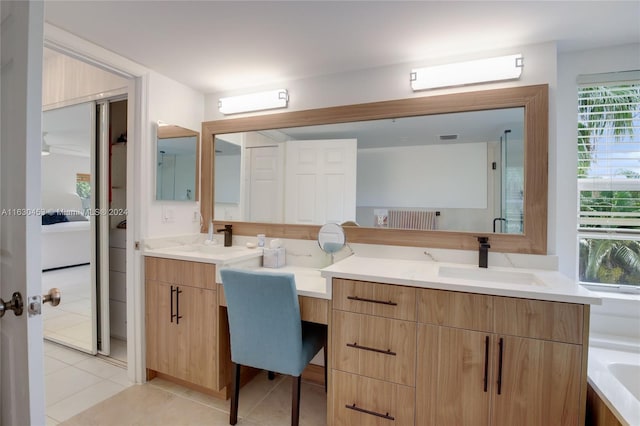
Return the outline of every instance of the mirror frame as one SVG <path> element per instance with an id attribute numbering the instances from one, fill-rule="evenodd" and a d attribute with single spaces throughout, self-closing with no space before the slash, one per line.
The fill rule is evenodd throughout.
<path id="1" fill-rule="evenodd" d="M 477 236 L 488 236 L 492 251 L 514 253 L 547 254 L 548 156 L 548 84 L 527 86 L 439 95 L 271 114 L 203 122 L 202 126 L 201 213 L 203 218 L 211 219 L 214 209 L 214 175 L 215 153 L 213 146 L 216 134 L 221 134 L 348 122 L 517 107 L 524 107 L 525 161 L 524 234 L 500 234 L 477 232 L 405 230 L 400 229 L 345 227 L 348 241 L 356 243 L 470 250 L 478 250 Z M 235 235 L 253 236 L 262 233 L 274 238 L 283 238 L 315 240 L 321 225 L 305 225 L 214 220 L 215 224 L 233 223 Z M 206 232 L 204 223 L 200 232 Z"/>
<path id="2" fill-rule="evenodd" d="M 156 165 L 158 162 L 158 142 L 160 139 L 177 138 L 196 136 L 196 145 L 195 149 L 196 155 L 196 161 L 195 168 L 196 172 L 194 188 L 195 193 L 194 200 L 173 200 L 157 199 L 157 187 L 158 183 L 157 168 L 154 174 L 154 201 L 159 202 L 184 201 L 189 202 L 200 202 L 200 188 L 203 182 L 202 177 L 199 175 L 200 171 L 201 156 L 200 149 L 200 135 L 197 131 L 170 124 L 161 126 L 156 123 L 156 139 L 154 145 L 156 160 Z"/>

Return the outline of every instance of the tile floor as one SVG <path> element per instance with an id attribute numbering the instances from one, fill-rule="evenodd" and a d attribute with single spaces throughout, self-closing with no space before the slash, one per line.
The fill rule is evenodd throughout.
<path id="1" fill-rule="evenodd" d="M 47 425 L 74 426 L 86 425 L 105 426 L 147 425 L 153 426 L 172 425 L 228 425 L 229 415 L 229 403 L 158 378 L 142 385 L 129 384 L 125 369 L 99 357 L 95 357 L 45 340 L 45 372 Z M 262 373 L 241 389 L 238 425 L 257 426 L 282 426 L 290 424 L 291 394 L 291 378 L 278 375 L 274 381 L 268 381 L 266 373 Z M 326 426 L 326 396 L 323 386 L 302 381 L 300 426 Z"/>
<path id="2" fill-rule="evenodd" d="M 120 362 L 98 357 L 51 342 L 45 340 L 44 345 L 45 375 L 45 393 L 47 425 L 56 425 L 100 402 L 122 391 L 132 385 L 127 378 L 127 371 Z"/>

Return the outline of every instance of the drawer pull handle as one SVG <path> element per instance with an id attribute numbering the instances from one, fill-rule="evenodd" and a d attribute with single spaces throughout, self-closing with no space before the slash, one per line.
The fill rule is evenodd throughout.
<path id="1" fill-rule="evenodd" d="M 388 412 L 386 414 L 382 414 L 377 412 L 364 409 L 356 406 L 355 402 L 354 404 L 351 405 L 347 404 L 344 406 L 349 409 L 364 413 L 389 420 L 395 420 L 394 416 L 390 416 Z"/>
<path id="2" fill-rule="evenodd" d="M 357 342 L 352 343 L 347 343 L 346 346 L 353 348 L 371 351 L 373 352 L 382 353 L 382 354 L 396 356 L 397 354 L 389 349 L 388 350 L 384 350 L 358 345 Z"/>
<path id="3" fill-rule="evenodd" d="M 382 304 L 393 306 L 397 306 L 397 303 L 390 301 L 385 301 L 377 300 L 373 299 L 361 298 L 357 296 L 347 296 L 347 299 L 357 301 L 373 303 Z"/>

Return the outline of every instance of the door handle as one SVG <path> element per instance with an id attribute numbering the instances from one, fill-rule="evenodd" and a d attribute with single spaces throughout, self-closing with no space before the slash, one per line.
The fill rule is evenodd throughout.
<path id="1" fill-rule="evenodd" d="M 42 303 L 51 303 L 51 306 L 57 306 L 60 304 L 61 300 L 61 291 L 57 288 L 51 288 L 48 293 L 42 296 Z"/>
<path id="2" fill-rule="evenodd" d="M 23 312 L 24 303 L 20 292 L 14 292 L 12 296 L 11 300 L 6 302 L 0 298 L 0 318 L 4 316 L 5 312 L 8 310 L 12 310 L 16 316 L 21 316 Z"/>
<path id="3" fill-rule="evenodd" d="M 48 293 L 41 296 L 39 295 L 29 297 L 28 302 L 28 316 L 30 317 L 40 315 L 42 310 L 42 304 L 49 303 L 53 306 L 58 306 L 61 301 L 61 291 L 57 288 L 51 288 Z"/>

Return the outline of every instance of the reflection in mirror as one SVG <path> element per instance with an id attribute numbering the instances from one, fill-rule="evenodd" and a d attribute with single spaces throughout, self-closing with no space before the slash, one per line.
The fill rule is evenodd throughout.
<path id="1" fill-rule="evenodd" d="M 232 220 L 241 217 L 241 172 L 242 166 L 241 149 L 242 141 L 233 137 L 238 135 L 222 135 L 215 138 L 214 145 L 216 160 L 214 171 L 215 201 L 216 218 L 227 220 Z"/>
<path id="2" fill-rule="evenodd" d="M 156 185 L 156 200 L 189 201 L 198 201 L 197 187 L 199 179 L 197 175 L 198 161 L 199 133 L 188 129 L 173 125 L 168 125 L 158 122 L 156 156 L 157 162 Z"/>
<path id="3" fill-rule="evenodd" d="M 346 237 L 342 226 L 335 223 L 328 223 L 321 227 L 318 234 L 318 243 L 321 249 L 325 252 L 331 254 L 338 252 L 346 245 Z"/>
<path id="4" fill-rule="evenodd" d="M 440 230 L 523 234 L 524 164 L 524 107 L 490 110 L 298 127 L 218 135 L 215 140 L 215 220 L 320 225 L 328 221 L 354 221 L 365 227 L 422 230 Z M 347 190 L 355 184 L 355 191 Z"/>
<path id="5" fill-rule="evenodd" d="M 471 228 L 482 215 L 472 208 L 456 222 L 465 226 L 463 230 L 446 227 L 445 221 L 456 218 L 452 211 L 460 207 L 450 206 L 446 208 L 420 206 L 426 210 L 435 211 L 435 229 L 389 229 L 389 216 L 379 218 L 367 213 L 367 221 L 356 220 L 363 226 L 344 226 L 350 241 L 358 243 L 471 250 L 477 250 L 477 236 L 490 236 L 492 251 L 501 252 L 547 254 L 548 173 L 548 86 L 544 84 L 422 96 L 393 100 L 211 121 L 203 123 L 204 133 L 201 213 L 204 218 L 214 217 L 218 224 L 223 224 L 222 215 L 214 211 L 214 136 L 242 132 L 243 138 L 266 138 L 281 134 L 280 129 L 374 120 L 398 122 L 408 117 L 440 116 L 465 112 L 498 110 L 515 108 L 524 111 L 523 143 L 522 199 L 510 204 L 503 190 L 520 196 L 520 186 L 501 185 L 500 189 L 487 185 L 487 208 L 505 200 L 505 204 L 522 205 L 522 213 L 509 213 L 507 209 L 493 207 L 491 214 L 485 214 L 480 221 L 481 228 Z M 247 190 L 241 187 L 240 215 L 233 219 L 236 235 L 255 235 L 263 232 L 275 238 L 315 239 L 320 225 L 269 223 L 253 216 L 255 211 L 284 208 L 285 191 L 275 192 L 275 203 L 262 203 L 263 209 L 250 209 L 245 202 Z M 278 171 L 284 174 L 285 155 L 282 151 L 283 141 L 272 141 L 262 144 L 275 152 L 262 164 L 271 164 L 266 170 L 276 171 L 270 177 L 272 183 L 279 180 Z M 485 143 L 502 139 L 507 146 L 507 156 L 512 142 L 516 140 L 516 125 L 502 123 Z M 416 179 L 411 183 L 420 189 L 424 187 L 440 187 L 447 184 L 443 175 L 430 180 Z M 242 171 L 249 169 L 249 152 L 258 152 L 248 142 L 241 150 Z M 454 156 L 454 161 L 445 165 L 445 172 L 466 172 L 458 157 Z M 493 164 L 486 155 L 487 182 L 491 181 L 488 173 L 493 173 Z M 392 138 L 388 148 L 400 146 L 402 135 Z M 506 158 L 504 171 L 507 180 L 511 179 L 509 160 Z M 513 228 L 523 228 L 519 233 L 503 220 L 515 216 Z M 321 136 L 325 138 L 352 138 L 349 134 Z M 465 187 L 456 187 L 452 193 L 462 192 Z M 494 191 L 494 197 L 491 203 L 488 198 L 490 191 Z M 496 171 L 504 168 L 496 161 Z M 437 134 L 447 136 L 450 129 Z M 386 175 L 385 186 L 392 176 Z M 325 222 L 343 222 L 340 220 L 326 220 Z M 242 175 L 241 182 L 246 180 L 246 175 Z M 203 225 L 200 232 L 207 232 Z M 357 170 L 361 166 L 358 158 Z M 480 231 L 466 229 L 485 229 Z"/>

